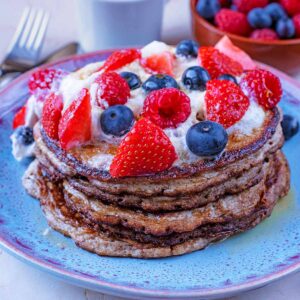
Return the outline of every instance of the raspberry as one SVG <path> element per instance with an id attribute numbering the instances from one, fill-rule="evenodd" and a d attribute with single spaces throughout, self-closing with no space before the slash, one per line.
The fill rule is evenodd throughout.
<path id="1" fill-rule="evenodd" d="M 258 29 L 253 31 L 250 37 L 254 39 L 263 40 L 267 40 L 265 41 L 272 40 L 278 40 L 278 38 L 277 34 L 274 30 L 266 28 L 264 29 Z"/>
<path id="2" fill-rule="evenodd" d="M 240 85 L 245 94 L 247 94 L 251 100 L 253 100 L 257 102 L 266 109 L 271 109 L 277 105 L 281 99 L 282 95 L 282 89 L 281 84 L 279 78 L 270 72 L 265 70 L 257 69 L 259 70 L 254 70 L 247 72 L 245 76 L 242 79 Z"/>
<path id="3" fill-rule="evenodd" d="M 132 62 L 137 59 L 140 59 L 141 57 L 140 51 L 136 49 L 124 49 L 122 50 L 113 52 L 107 59 L 100 69 L 100 70 L 104 70 L 105 72 L 109 71 L 113 71 L 118 69 Z"/>
<path id="4" fill-rule="evenodd" d="M 238 11 L 242 12 L 243 13 L 247 13 L 251 10 L 255 8 L 261 7 L 265 7 L 268 3 L 268 0 L 233 0 L 233 4 L 237 7 Z"/>
<path id="5" fill-rule="evenodd" d="M 218 50 L 213 47 L 200 47 L 198 56 L 200 60 L 200 64 L 208 71 L 212 79 L 216 78 L 223 74 L 229 74 L 234 76 L 238 76 L 242 74 L 243 68 L 241 64 L 222 53 Z"/>
<path id="6" fill-rule="evenodd" d="M 176 128 L 179 124 L 183 122 L 187 119 L 191 112 L 190 101 L 189 97 L 183 92 L 175 88 L 166 88 L 158 90 L 149 93 L 144 102 L 143 112 L 143 116 L 149 119 L 155 124 L 163 128 Z"/>
<path id="7" fill-rule="evenodd" d="M 88 142 L 91 138 L 91 110 L 90 95 L 88 89 L 84 88 L 77 97 L 64 112 L 60 120 L 58 130 L 59 141 L 62 148 L 68 150 L 74 147 L 79 146 L 84 143 Z"/>
<path id="8" fill-rule="evenodd" d="M 280 2 L 284 8 L 288 13 L 289 15 L 293 16 L 299 13 L 300 13 L 300 1 L 298 0 L 280 0 Z"/>
<path id="9" fill-rule="evenodd" d="M 154 124 L 149 119 L 143 118 L 137 121 L 132 129 L 121 143 L 110 167 L 110 174 L 114 177 L 136 176 L 145 175 L 161 172 L 170 168 L 177 157 L 174 147 L 168 137 L 161 128 Z"/>
<path id="10" fill-rule="evenodd" d="M 67 73 L 63 71 L 56 69 L 42 69 L 33 73 L 30 78 L 28 85 L 30 93 L 33 94 L 37 92 L 50 90 L 53 86 L 54 84 L 58 84 L 63 76 Z"/>
<path id="11" fill-rule="evenodd" d="M 130 89 L 127 81 L 118 74 L 114 72 L 107 72 L 100 75 L 95 81 L 98 85 L 96 95 L 99 106 L 104 109 L 110 106 L 121 104 L 125 104 L 130 96 Z"/>
<path id="12" fill-rule="evenodd" d="M 248 36 L 250 31 L 250 27 L 246 16 L 242 13 L 225 8 L 223 8 L 216 14 L 215 18 L 215 22 L 217 26 L 217 27 L 226 32 L 232 33 L 237 35 Z"/>
<path id="13" fill-rule="evenodd" d="M 63 104 L 62 97 L 59 95 L 54 94 L 56 93 L 50 93 L 47 97 L 43 106 L 42 116 L 41 121 L 41 123 L 45 131 L 49 137 L 55 140 L 58 140 L 58 129 L 59 123 L 61 116 L 61 112 L 63 108 Z"/>
<path id="14" fill-rule="evenodd" d="M 239 121 L 244 115 L 248 109 L 250 103 L 248 98 L 242 91 L 239 86 L 232 82 L 227 80 L 212 80 L 207 83 L 207 91 L 205 96 L 206 112 L 206 118 L 211 121 L 219 123 L 227 128 L 233 125 Z"/>
<path id="15" fill-rule="evenodd" d="M 297 37 L 300 37 L 300 14 L 298 14 L 293 17 L 293 21 L 295 26 L 296 34 Z"/>

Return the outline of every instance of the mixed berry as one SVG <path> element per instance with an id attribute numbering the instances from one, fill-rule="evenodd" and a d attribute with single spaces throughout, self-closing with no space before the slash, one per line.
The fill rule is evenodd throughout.
<path id="1" fill-rule="evenodd" d="M 168 130 L 175 130 L 186 124 L 183 137 L 187 150 L 193 155 L 207 158 L 222 154 L 228 142 L 228 135 L 226 129 L 236 124 L 245 116 L 251 101 L 255 102 L 265 110 L 273 109 L 281 99 L 282 91 L 279 79 L 270 72 L 258 69 L 247 54 L 233 45 L 226 38 L 214 47 L 202 47 L 190 40 L 181 41 L 174 50 L 151 53 L 143 57 L 141 51 L 134 49 L 116 51 L 94 73 L 93 81 L 90 88 L 83 87 L 78 95 L 66 106 L 61 90 L 53 87 L 62 71 L 49 69 L 38 71 L 31 76 L 29 88 L 32 94 L 44 90 L 40 123 L 45 133 L 67 151 L 71 149 L 94 141 L 93 122 L 95 117 L 93 107 L 97 109 L 97 123 L 105 137 L 105 142 L 112 140 L 118 144 L 118 150 L 110 166 L 110 174 L 114 177 L 134 176 L 151 174 L 169 169 L 178 158 L 178 154 L 168 134 Z M 26 125 L 26 113 L 29 101 L 15 116 L 13 127 L 17 129 L 19 138 L 25 144 L 33 141 L 32 129 Z M 139 112 L 133 111 L 128 104 L 132 99 L 132 93 L 141 95 L 143 100 Z M 148 77 L 135 73 L 136 68 L 127 69 L 123 67 L 132 63 L 138 65 Z M 183 61 L 188 62 L 180 75 L 175 78 L 176 69 Z M 190 93 L 196 93 L 200 103 L 191 102 Z M 296 130 L 293 124 L 290 131 Z M 200 110 L 204 115 L 198 117 Z M 204 91 L 202 100 L 199 98 Z M 211 9 L 206 12 L 215 11 Z"/>
<path id="2" fill-rule="evenodd" d="M 269 41 L 281 39 L 288 39 L 300 37 L 300 0 L 278 0 L 280 1 L 267 0 L 199 0 L 196 7 L 198 14 L 205 19 L 212 23 L 220 29 L 226 32 L 259 40 L 265 40 Z"/>

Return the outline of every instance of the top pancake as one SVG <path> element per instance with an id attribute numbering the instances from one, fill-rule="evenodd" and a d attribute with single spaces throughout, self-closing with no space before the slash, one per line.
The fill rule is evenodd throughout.
<path id="1" fill-rule="evenodd" d="M 178 166 L 174 166 L 167 170 L 156 174 L 135 177 L 135 184 L 140 181 L 143 182 L 159 182 L 167 180 L 190 177 L 206 171 L 213 170 L 223 167 L 246 157 L 260 150 L 273 136 L 280 125 L 281 115 L 277 107 L 265 113 L 266 115 L 262 127 L 254 129 L 251 136 L 248 135 L 234 134 L 229 135 L 229 142 L 224 152 L 213 159 L 202 159 L 190 164 L 184 163 Z M 60 162 L 71 169 L 75 172 L 73 175 L 77 174 L 89 178 L 93 178 L 102 181 L 114 183 L 122 182 L 123 183 L 130 183 L 133 177 L 117 178 L 112 178 L 108 171 L 101 168 L 91 167 L 87 162 L 98 154 L 116 154 L 116 146 L 107 147 L 108 144 L 103 143 L 101 144 L 88 145 L 72 149 L 73 150 L 67 152 L 61 148 L 58 142 L 49 138 L 41 126 L 38 123 L 35 129 L 35 138 L 38 148 L 44 152 L 48 151 L 50 156 L 59 163 Z M 281 127 L 278 136 L 278 140 L 282 139 Z"/>

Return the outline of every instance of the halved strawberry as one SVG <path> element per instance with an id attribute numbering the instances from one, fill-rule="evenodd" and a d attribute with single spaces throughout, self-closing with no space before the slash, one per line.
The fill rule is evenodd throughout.
<path id="1" fill-rule="evenodd" d="M 174 147 L 168 137 L 161 128 L 154 124 L 150 120 L 143 118 L 137 121 L 132 129 L 121 143 L 110 167 L 110 174 L 114 177 L 136 176 L 143 175 L 147 175 L 163 171 L 170 168 L 177 157 Z"/>
<path id="2" fill-rule="evenodd" d="M 226 36 L 224 36 L 215 46 L 215 48 L 219 50 L 222 53 L 226 55 L 232 59 L 239 62 L 242 66 L 244 70 L 247 70 L 256 69 L 256 64 L 251 58 L 248 54 L 238 47 L 234 45 L 230 39 Z"/>
<path id="3" fill-rule="evenodd" d="M 266 109 L 271 109 L 277 105 L 281 99 L 282 95 L 282 89 L 280 79 L 276 75 L 266 70 L 257 69 L 259 70 L 248 71 L 242 79 L 240 85 L 243 90 L 249 97 L 251 99 L 257 102 Z"/>
<path id="4" fill-rule="evenodd" d="M 132 62 L 137 59 L 140 59 L 141 55 L 140 50 L 136 49 L 125 49 L 117 51 L 116 51 L 112 53 L 101 67 L 100 70 L 109 71 L 113 71 L 118 69 Z"/>
<path id="5" fill-rule="evenodd" d="M 13 129 L 15 129 L 20 126 L 23 126 L 25 123 L 26 107 L 26 105 L 24 105 L 15 115 L 13 121 Z"/>
<path id="6" fill-rule="evenodd" d="M 164 51 L 164 52 L 158 54 L 154 54 L 148 57 L 142 59 L 141 62 L 142 66 L 148 70 L 152 73 L 157 74 L 166 74 L 172 76 L 173 76 L 174 61 L 175 61 L 174 55 L 168 51 Z"/>
<path id="7" fill-rule="evenodd" d="M 100 107 L 104 109 L 110 106 L 121 104 L 125 104 L 130 96 L 130 89 L 128 84 L 126 80 L 119 75 L 118 73 L 114 72 L 107 72 L 102 74 L 94 80 L 98 85 L 96 94 L 96 98 L 98 103 Z"/>
<path id="8" fill-rule="evenodd" d="M 212 79 L 216 79 L 218 77 L 223 74 L 229 74 L 234 76 L 238 76 L 242 74 L 243 68 L 241 64 L 222 53 L 217 49 L 213 47 L 209 46 L 207 47 L 200 47 L 198 55 L 200 61 L 199 62 L 209 73 Z"/>
<path id="9" fill-rule="evenodd" d="M 249 107 L 250 103 L 249 99 L 243 92 L 238 85 L 230 81 L 226 80 L 210 80 L 207 84 L 207 90 L 205 96 L 206 114 L 206 118 L 211 121 L 217 122 L 227 128 L 233 125 L 239 121 L 245 114 Z"/>
<path id="10" fill-rule="evenodd" d="M 88 89 L 83 88 L 80 93 L 78 97 L 73 101 L 63 114 L 59 123 L 58 133 L 60 144 L 63 149 L 68 150 L 72 148 L 80 145 L 90 140 L 91 138 L 91 112 L 90 95 Z"/>
<path id="11" fill-rule="evenodd" d="M 47 97 L 44 104 L 42 113 L 41 122 L 42 125 L 44 129 L 47 134 L 51 139 L 58 140 L 58 127 L 61 116 L 61 114 L 63 107 L 63 103 L 62 98 L 61 96 L 54 93 L 50 93 Z"/>

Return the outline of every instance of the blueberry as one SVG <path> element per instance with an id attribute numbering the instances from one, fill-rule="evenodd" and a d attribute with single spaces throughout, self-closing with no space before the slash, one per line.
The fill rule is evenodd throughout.
<path id="1" fill-rule="evenodd" d="M 17 141 L 24 145 L 29 145 L 33 143 L 34 141 L 33 133 L 33 129 L 27 126 L 21 126 L 17 128 L 15 132 Z"/>
<path id="2" fill-rule="evenodd" d="M 277 22 L 276 27 L 276 31 L 279 37 L 283 39 L 288 39 L 294 37 L 295 33 L 295 27 L 293 21 L 290 19 L 281 19 Z"/>
<path id="3" fill-rule="evenodd" d="M 217 79 L 222 80 L 227 80 L 231 81 L 236 84 L 238 85 L 237 79 L 233 76 L 229 74 L 222 74 L 224 75 L 220 75 Z"/>
<path id="4" fill-rule="evenodd" d="M 260 29 L 263 28 L 268 28 L 272 26 L 272 19 L 270 15 L 262 8 L 253 8 L 249 13 L 247 17 L 248 19 L 248 21 L 251 26 L 251 27 Z"/>
<path id="5" fill-rule="evenodd" d="M 142 83 L 139 77 L 135 74 L 131 72 L 124 72 L 120 73 L 121 78 L 122 77 L 126 80 L 128 84 L 130 89 L 133 90 L 134 90 L 140 87 Z"/>
<path id="6" fill-rule="evenodd" d="M 272 3 L 268 5 L 267 5 L 264 9 L 270 16 L 274 22 L 278 21 L 280 19 L 286 19 L 287 17 L 287 15 L 283 7 L 278 3 Z"/>
<path id="7" fill-rule="evenodd" d="M 176 47 L 176 54 L 177 56 L 190 57 L 197 57 L 198 53 L 198 49 L 199 47 L 198 43 L 192 40 L 182 40 Z"/>
<path id="8" fill-rule="evenodd" d="M 286 141 L 290 139 L 299 132 L 299 121 L 294 117 L 290 115 L 287 115 L 285 114 L 281 123 L 283 131 L 284 136 Z"/>
<path id="9" fill-rule="evenodd" d="M 203 121 L 194 125 L 189 129 L 187 133 L 186 138 L 187 145 L 191 152 L 198 156 L 212 156 L 220 154 L 225 148 L 228 142 L 228 135 L 226 131 L 223 126 L 217 123 L 210 121 Z"/>
<path id="10" fill-rule="evenodd" d="M 169 88 L 171 87 L 179 89 L 179 88 L 178 84 L 174 78 L 168 75 L 160 74 L 150 76 L 143 84 L 142 87 L 146 93 L 148 93 L 152 91 L 157 90 L 164 88 Z"/>
<path id="11" fill-rule="evenodd" d="M 208 20 L 213 20 L 213 19 L 216 14 L 221 8 L 219 1 L 220 0 L 200 0 L 197 5 L 196 8 L 197 11 L 200 16 Z"/>
<path id="12" fill-rule="evenodd" d="M 116 105 L 108 108 L 101 114 L 100 121 L 101 127 L 104 133 L 108 135 L 118 136 L 118 137 L 122 136 L 129 131 L 132 126 L 134 122 L 134 117 L 133 113 L 129 107 L 122 105 Z"/>
<path id="13" fill-rule="evenodd" d="M 206 82 L 210 80 L 210 76 L 206 69 L 203 68 L 198 66 L 194 66 L 189 68 L 183 73 L 182 77 L 182 81 L 185 87 L 190 90 L 196 90 L 205 91 L 206 89 Z"/>

